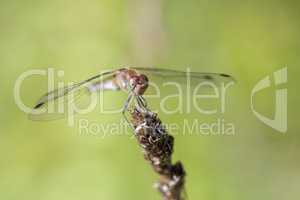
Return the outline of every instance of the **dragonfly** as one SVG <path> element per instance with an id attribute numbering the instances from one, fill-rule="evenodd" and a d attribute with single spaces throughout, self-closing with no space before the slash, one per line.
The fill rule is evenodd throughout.
<path id="1" fill-rule="evenodd" d="M 39 121 L 59 119 L 61 115 L 55 115 L 55 113 L 43 112 L 38 112 L 43 109 L 46 110 L 49 103 L 61 100 L 72 94 L 75 100 L 80 98 L 83 95 L 90 95 L 93 93 L 106 90 L 121 90 L 127 92 L 128 96 L 123 106 L 122 113 L 127 121 L 125 114 L 132 99 L 136 100 L 138 108 L 143 110 L 147 110 L 147 102 L 143 96 L 149 86 L 149 81 L 158 76 L 164 80 L 169 80 L 181 78 L 185 79 L 188 77 L 196 82 L 201 81 L 208 81 L 214 83 L 236 81 L 233 77 L 227 74 L 219 73 L 214 73 L 192 72 L 160 68 L 126 67 L 104 72 L 77 83 L 53 90 L 45 94 L 38 100 L 28 118 L 35 121 Z"/>

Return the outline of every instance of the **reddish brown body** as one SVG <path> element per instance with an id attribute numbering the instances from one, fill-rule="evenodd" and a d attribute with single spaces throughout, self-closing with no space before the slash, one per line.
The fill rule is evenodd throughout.
<path id="1" fill-rule="evenodd" d="M 133 90 L 131 91 L 135 94 L 133 95 L 143 95 L 148 87 L 148 79 L 146 75 L 138 73 L 137 71 L 129 68 L 125 68 L 118 70 L 115 74 L 114 83 L 121 89 L 126 91 Z"/>

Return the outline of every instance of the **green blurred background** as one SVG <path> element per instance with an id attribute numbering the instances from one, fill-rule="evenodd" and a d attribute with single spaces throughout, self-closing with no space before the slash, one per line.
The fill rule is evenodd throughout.
<path id="1" fill-rule="evenodd" d="M 98 137 L 80 136 L 76 127 L 68 127 L 65 119 L 43 123 L 29 121 L 26 116 L 15 104 L 13 93 L 14 84 L 19 75 L 29 69 L 45 69 L 49 67 L 65 71 L 64 81 L 78 81 L 100 72 L 105 69 L 123 66 L 156 66 L 175 69 L 184 69 L 188 67 L 195 71 L 222 72 L 232 74 L 239 82 L 231 89 L 225 118 L 235 124 L 236 132 L 234 136 L 222 136 L 176 135 L 174 160 L 182 160 L 188 173 L 186 189 L 190 200 L 199 199 L 211 200 L 258 199 L 271 200 L 298 199 L 300 195 L 300 158 L 298 108 L 299 98 L 298 93 L 299 54 L 300 46 L 300 2 L 291 0 L 218 1 L 198 0 L 181 1 L 143 0 L 116 1 L 106 0 L 74 1 L 62 0 L 30 0 L 26 1 L 8 0 L 0 0 L 0 113 L 0 156 L 0 200 L 28 199 L 32 200 L 83 199 L 160 199 L 159 194 L 151 187 L 157 176 L 143 159 L 140 150 L 135 141 L 127 134 L 102 138 Z M 265 125 L 254 116 L 250 108 L 250 91 L 259 80 L 284 66 L 288 67 L 288 130 L 284 135 Z M 40 77 L 26 80 L 22 86 L 21 94 L 23 101 L 32 106 L 38 97 L 47 90 L 47 78 Z M 274 85 L 258 98 L 256 106 L 260 112 L 274 115 Z M 119 121 L 121 114 L 103 116 L 95 111 L 86 117 L 91 120 L 105 124 Z M 112 105 L 121 105 L 127 95 L 120 93 L 108 93 Z M 170 116 L 162 114 L 161 117 L 165 123 L 179 123 L 183 116 L 179 114 Z M 204 122 L 207 117 L 201 116 Z M 192 114 L 191 119 L 196 117 Z"/>

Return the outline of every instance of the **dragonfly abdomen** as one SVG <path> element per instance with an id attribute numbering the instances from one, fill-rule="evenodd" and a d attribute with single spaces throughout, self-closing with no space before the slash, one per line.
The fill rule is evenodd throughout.
<path id="1" fill-rule="evenodd" d="M 103 82 L 103 81 L 95 83 L 91 85 L 88 85 L 87 87 L 90 92 L 94 92 L 108 90 L 118 90 L 121 88 L 115 83 L 116 82 L 112 80 L 108 80 Z"/>

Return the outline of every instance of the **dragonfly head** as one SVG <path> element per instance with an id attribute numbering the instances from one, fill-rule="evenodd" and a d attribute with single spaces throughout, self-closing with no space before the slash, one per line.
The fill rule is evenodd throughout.
<path id="1" fill-rule="evenodd" d="M 130 85 L 133 89 L 134 87 L 133 92 L 137 95 L 143 95 L 146 90 L 148 87 L 148 79 L 146 75 L 140 74 L 141 75 L 136 75 L 131 78 L 130 81 Z"/>

